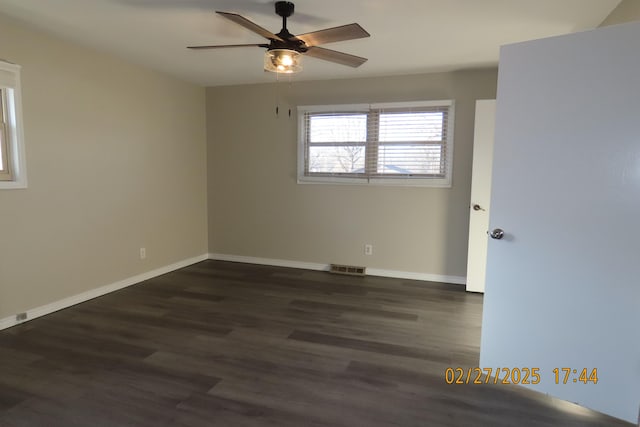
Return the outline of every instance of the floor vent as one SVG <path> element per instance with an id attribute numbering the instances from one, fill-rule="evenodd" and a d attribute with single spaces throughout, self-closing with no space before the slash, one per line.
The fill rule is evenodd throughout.
<path id="1" fill-rule="evenodd" d="M 330 272 L 336 274 L 340 274 L 356 276 L 365 276 L 366 272 L 366 267 L 353 266 L 333 264 L 330 264 Z"/>

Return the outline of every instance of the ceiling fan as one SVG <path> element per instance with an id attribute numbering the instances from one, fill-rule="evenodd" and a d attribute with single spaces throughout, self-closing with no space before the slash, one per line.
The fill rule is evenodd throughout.
<path id="1" fill-rule="evenodd" d="M 275 7 L 276 14 L 282 17 L 283 27 L 276 35 L 239 14 L 217 11 L 216 13 L 233 22 L 246 28 L 267 39 L 270 43 L 253 44 L 216 45 L 200 46 L 189 46 L 188 49 L 209 49 L 243 47 L 257 47 L 266 48 L 265 59 L 265 70 L 280 73 L 294 73 L 302 71 L 301 56 L 306 55 L 320 59 L 352 67 L 358 67 L 368 60 L 365 58 L 320 47 L 319 45 L 335 42 L 370 37 L 369 33 L 356 23 L 321 30 L 298 35 L 291 34 L 287 28 L 287 18 L 294 14 L 294 4 L 287 1 L 276 1 Z"/>

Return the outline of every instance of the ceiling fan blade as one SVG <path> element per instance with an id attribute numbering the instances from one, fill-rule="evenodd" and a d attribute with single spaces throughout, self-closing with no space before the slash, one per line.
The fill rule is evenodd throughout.
<path id="1" fill-rule="evenodd" d="M 305 54 L 309 56 L 328 61 L 352 67 L 357 68 L 369 59 L 337 51 L 314 46 L 309 48 Z"/>
<path id="2" fill-rule="evenodd" d="M 217 11 L 218 14 L 233 22 L 246 28 L 253 32 L 258 34 L 268 39 L 273 40 L 284 41 L 280 37 L 273 33 L 258 25 L 238 14 Z"/>
<path id="3" fill-rule="evenodd" d="M 356 39 L 370 37 L 370 34 L 357 23 L 350 24 L 341 26 L 317 31 L 303 34 L 295 36 L 296 38 L 304 41 L 309 46 L 316 46 L 329 43 Z"/>
<path id="4" fill-rule="evenodd" d="M 186 47 L 189 49 L 210 49 L 225 48 L 246 47 L 267 47 L 270 45 L 266 44 L 234 44 L 230 45 L 212 45 L 194 46 L 190 46 Z"/>

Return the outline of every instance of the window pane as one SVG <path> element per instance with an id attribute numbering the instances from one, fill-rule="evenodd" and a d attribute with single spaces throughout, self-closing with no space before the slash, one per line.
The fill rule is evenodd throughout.
<path id="1" fill-rule="evenodd" d="M 339 115 L 333 114 L 314 114 L 309 117 L 309 141 L 313 143 L 352 142 L 365 142 L 367 131 L 367 114 L 343 114 Z"/>
<path id="2" fill-rule="evenodd" d="M 441 141 L 443 138 L 443 126 L 444 112 L 411 112 L 409 113 L 380 113 L 379 137 L 381 142 L 425 141 Z"/>
<path id="3" fill-rule="evenodd" d="M 4 102 L 5 91 L 0 88 L 0 171 L 4 172 L 6 169 L 5 165 L 6 159 L 5 150 L 6 148 L 5 143 L 6 145 L 4 130 L 5 130 L 4 121 Z"/>
<path id="4" fill-rule="evenodd" d="M 310 173 L 364 173 L 365 161 L 365 147 L 361 145 L 357 146 L 313 146 L 309 147 L 309 167 L 308 169 Z"/>
<path id="5" fill-rule="evenodd" d="M 419 174 L 439 175 L 444 173 L 444 168 L 441 145 L 380 145 L 378 151 L 378 155 L 377 174 L 410 174 L 414 175 Z"/>
<path id="6" fill-rule="evenodd" d="M 4 171 L 5 170 L 4 149 L 4 135 L 3 128 L 0 124 L 0 171 Z"/>

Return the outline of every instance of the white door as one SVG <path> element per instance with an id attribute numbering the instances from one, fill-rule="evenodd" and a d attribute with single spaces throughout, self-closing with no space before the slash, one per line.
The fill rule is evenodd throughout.
<path id="1" fill-rule="evenodd" d="M 488 239 L 487 232 L 489 224 L 489 216 L 494 138 L 496 100 L 478 100 L 476 104 L 473 155 L 472 184 L 471 191 L 468 254 L 466 286 L 466 290 L 472 292 L 485 292 L 485 276 Z"/>
<path id="2" fill-rule="evenodd" d="M 489 241 L 480 362 L 484 368 L 539 369 L 540 383 L 526 386 L 636 423 L 640 398 L 640 57 L 638 50 L 640 23 L 630 23 L 570 35 L 506 46 L 501 49 L 494 149 L 490 229 L 504 229 L 504 238 Z M 596 368 L 598 382 L 579 377 L 584 368 L 590 376 Z"/>

